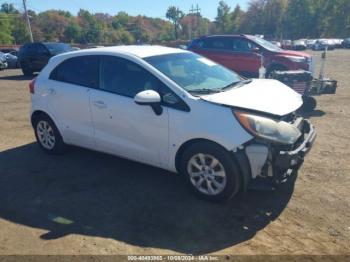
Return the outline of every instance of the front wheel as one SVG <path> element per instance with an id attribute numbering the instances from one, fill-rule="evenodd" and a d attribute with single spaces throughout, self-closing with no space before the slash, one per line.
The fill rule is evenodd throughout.
<path id="1" fill-rule="evenodd" d="M 34 122 L 34 130 L 37 141 L 40 147 L 45 153 L 52 154 L 59 154 L 64 152 L 65 148 L 66 147 L 60 134 L 57 128 L 51 119 L 46 115 L 42 114 L 37 117 Z"/>
<path id="2" fill-rule="evenodd" d="M 241 179 L 239 170 L 232 157 L 229 152 L 217 144 L 208 142 L 200 142 L 191 145 L 183 154 L 180 165 L 180 171 L 185 177 L 191 189 L 200 197 L 212 201 L 223 201 L 228 200 L 234 196 L 239 192 L 241 185 Z"/>

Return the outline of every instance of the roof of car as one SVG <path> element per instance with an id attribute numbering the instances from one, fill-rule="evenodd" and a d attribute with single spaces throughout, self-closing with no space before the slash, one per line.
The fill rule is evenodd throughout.
<path id="1" fill-rule="evenodd" d="M 73 51 L 76 53 L 82 53 L 91 54 L 105 52 L 120 53 L 129 54 L 142 58 L 153 56 L 168 54 L 180 53 L 184 53 L 188 52 L 188 51 L 176 48 L 172 48 L 168 47 L 152 45 L 126 45 L 124 46 L 101 47 L 100 48 L 86 49 L 77 51 Z"/>
<path id="2" fill-rule="evenodd" d="M 206 35 L 201 37 L 201 38 L 205 38 L 220 37 L 244 37 L 249 38 L 254 37 L 253 35 L 241 34 L 218 34 L 216 35 Z"/>

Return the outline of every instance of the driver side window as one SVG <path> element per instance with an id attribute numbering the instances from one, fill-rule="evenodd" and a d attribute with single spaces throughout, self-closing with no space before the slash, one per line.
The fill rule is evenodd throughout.
<path id="1" fill-rule="evenodd" d="M 233 51 L 236 52 L 252 52 L 253 49 L 257 47 L 254 43 L 245 39 L 239 38 L 235 38 L 233 41 Z"/>
<path id="2" fill-rule="evenodd" d="M 166 106 L 177 108 L 183 101 L 157 78 L 140 66 L 126 59 L 120 58 L 118 57 L 106 56 L 101 59 L 100 76 L 100 88 L 103 90 L 127 97 L 134 98 L 137 93 L 146 90 L 153 90 L 159 93 L 162 99 L 162 104 Z"/>

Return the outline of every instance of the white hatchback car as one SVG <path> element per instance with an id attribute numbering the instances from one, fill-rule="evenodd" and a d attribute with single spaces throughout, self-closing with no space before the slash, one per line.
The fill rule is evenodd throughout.
<path id="1" fill-rule="evenodd" d="M 308 120 L 296 116 L 295 112 L 302 104 L 301 96 L 285 85 L 275 80 L 243 79 L 235 73 L 207 59 L 189 51 L 158 46 L 120 46 L 85 50 L 67 53 L 53 57 L 39 75 L 30 84 L 32 99 L 31 120 L 39 146 L 47 153 L 62 153 L 66 144 L 78 146 L 111 154 L 137 161 L 182 174 L 196 193 L 209 200 L 227 200 L 241 191 L 245 191 L 252 181 L 282 182 L 294 170 L 298 169 L 316 136 L 315 130 Z"/>

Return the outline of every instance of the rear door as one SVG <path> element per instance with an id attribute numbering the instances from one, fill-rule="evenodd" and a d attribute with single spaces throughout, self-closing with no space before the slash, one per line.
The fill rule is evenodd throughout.
<path id="1" fill-rule="evenodd" d="M 232 54 L 232 46 L 233 42 L 231 37 L 209 37 L 211 38 L 206 38 L 202 40 L 201 46 L 197 49 L 196 50 L 197 53 L 202 55 L 228 68 L 232 70 L 237 71 L 238 68 L 237 65 L 233 59 Z"/>
<path id="2" fill-rule="evenodd" d="M 59 126 L 65 141 L 67 143 L 89 148 L 94 148 L 93 128 L 90 110 L 90 94 L 91 90 L 98 88 L 99 80 L 99 57 L 90 55 L 70 58 L 66 60 L 55 68 L 52 72 L 46 85 L 46 92 L 48 96 L 48 107 L 55 120 Z"/>

